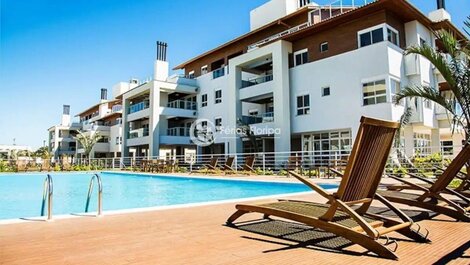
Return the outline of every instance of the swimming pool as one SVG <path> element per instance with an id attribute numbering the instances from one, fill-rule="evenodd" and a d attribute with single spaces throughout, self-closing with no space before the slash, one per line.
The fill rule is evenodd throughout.
<path id="1" fill-rule="evenodd" d="M 137 174 L 117 173 L 101 173 L 103 185 L 103 210 L 105 211 L 164 206 L 208 202 L 302 192 L 311 191 L 305 185 L 298 183 L 288 183 L 219 179 L 215 178 L 179 177 Z M 0 175 L 0 219 L 8 219 L 34 217 L 40 216 L 43 188 L 43 184 L 46 174 L 8 174 Z M 53 214 L 83 213 L 88 190 L 88 186 L 92 175 L 91 173 L 52 173 L 54 189 L 53 206 Z M 90 211 L 96 211 L 96 186 L 90 205 Z M 323 188 L 336 188 L 335 185 L 325 184 Z"/>

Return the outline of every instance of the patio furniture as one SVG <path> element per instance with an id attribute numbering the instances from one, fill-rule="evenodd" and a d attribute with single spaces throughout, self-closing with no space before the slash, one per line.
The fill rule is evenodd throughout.
<path id="1" fill-rule="evenodd" d="M 407 185 L 409 190 L 415 190 L 415 193 L 409 193 L 401 191 L 391 190 L 382 190 L 378 192 L 390 201 L 425 209 L 441 214 L 446 215 L 460 221 L 470 222 L 470 199 L 454 190 L 447 187 L 470 158 L 470 145 L 466 145 L 453 160 L 443 173 L 435 182 L 415 174 L 409 173 L 409 175 L 431 186 L 426 187 L 395 176 L 388 176 Z M 456 196 L 456 199 L 449 198 L 441 195 L 445 193 Z"/>
<path id="2" fill-rule="evenodd" d="M 394 231 L 419 242 L 429 242 L 428 238 L 411 228 L 413 222 L 410 218 L 384 198 L 376 193 L 381 178 L 386 164 L 395 133 L 400 124 L 397 123 L 362 117 L 361 123 L 351 155 L 344 176 L 336 193 L 330 193 L 314 183 L 304 178 L 295 172 L 291 171 L 289 173 L 322 196 L 328 200 L 327 204 L 304 201 L 285 200 L 257 205 L 241 204 L 235 206 L 237 210 L 227 221 L 227 225 L 234 226 L 234 221 L 243 215 L 251 212 L 264 214 L 264 218 L 275 216 L 315 227 L 345 238 L 353 243 L 358 244 L 382 257 L 392 259 L 399 259 L 394 253 L 384 245 L 379 242 L 379 238 Z M 397 215 L 402 220 L 398 220 L 368 212 L 369 207 L 375 198 Z"/>
<path id="3" fill-rule="evenodd" d="M 235 157 L 231 156 L 229 156 L 226 160 L 225 164 L 221 166 L 221 168 L 223 171 L 230 172 L 234 172 L 235 170 L 233 169 L 233 165 Z"/>
<path id="4" fill-rule="evenodd" d="M 250 172 L 254 172 L 255 171 L 253 167 L 254 167 L 255 160 L 255 156 L 248 156 L 245 158 L 245 162 L 244 165 L 240 168 L 244 171 Z"/>
<path id="5" fill-rule="evenodd" d="M 208 170 L 216 170 L 217 168 L 218 161 L 218 157 L 213 157 L 212 159 L 211 157 L 210 163 L 203 166 Z"/>

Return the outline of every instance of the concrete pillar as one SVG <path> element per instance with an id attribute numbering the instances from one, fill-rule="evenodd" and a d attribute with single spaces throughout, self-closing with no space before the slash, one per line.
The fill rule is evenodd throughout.
<path id="1" fill-rule="evenodd" d="M 160 145 L 159 147 L 160 125 L 160 88 L 156 86 L 156 84 L 154 81 L 153 88 L 150 92 L 150 110 L 149 133 L 150 138 L 149 151 L 149 156 L 155 157 L 159 155 L 159 151 Z"/>
<path id="2" fill-rule="evenodd" d="M 440 138 L 440 134 L 439 129 L 431 129 L 431 152 L 432 154 L 436 153 L 440 153 L 441 149 Z"/>
<path id="3" fill-rule="evenodd" d="M 227 94 L 226 98 L 231 99 L 225 102 L 227 109 L 227 117 L 226 124 L 227 128 L 237 128 L 237 120 L 242 118 L 242 104 L 240 100 L 239 93 L 242 83 L 242 74 L 241 67 L 234 61 L 229 64 L 229 70 L 228 81 L 229 83 L 227 91 L 225 93 Z M 226 135 L 230 138 L 226 142 L 226 153 L 238 153 L 243 151 L 241 138 L 236 135 Z"/>
<path id="4" fill-rule="evenodd" d="M 121 157 L 129 157 L 129 149 L 127 145 L 127 141 L 129 134 L 129 124 L 127 120 L 128 109 L 130 105 L 130 101 L 129 100 L 124 98 L 122 103 L 123 107 L 122 124 L 122 136 L 121 153 Z"/>
<path id="5" fill-rule="evenodd" d="M 405 152 L 406 156 L 411 157 L 414 155 L 414 136 L 413 127 L 411 126 L 406 126 L 402 129 L 404 130 L 405 146 Z"/>
<path id="6" fill-rule="evenodd" d="M 453 147 L 453 152 L 455 157 L 461 150 L 462 148 L 462 142 L 465 138 L 463 134 L 464 133 L 460 133 L 456 132 L 452 135 Z"/>

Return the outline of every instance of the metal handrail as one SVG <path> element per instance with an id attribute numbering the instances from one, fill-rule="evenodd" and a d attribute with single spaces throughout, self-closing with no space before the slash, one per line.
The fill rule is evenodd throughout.
<path id="1" fill-rule="evenodd" d="M 47 212 L 48 210 L 47 220 L 52 220 L 52 213 L 53 193 L 53 182 L 52 178 L 49 173 L 44 181 L 43 197 L 42 201 L 41 214 L 41 216 L 44 216 L 45 209 L 46 203 L 46 199 L 48 203 L 47 206 Z"/>
<path id="2" fill-rule="evenodd" d="M 87 213 L 89 209 L 90 200 L 93 190 L 94 184 L 94 180 L 96 179 L 98 186 L 98 197 L 97 216 L 101 216 L 102 214 L 102 192 L 103 190 L 101 178 L 98 174 L 93 174 L 95 175 L 91 178 L 89 186 L 88 194 L 85 207 L 85 212 Z"/>

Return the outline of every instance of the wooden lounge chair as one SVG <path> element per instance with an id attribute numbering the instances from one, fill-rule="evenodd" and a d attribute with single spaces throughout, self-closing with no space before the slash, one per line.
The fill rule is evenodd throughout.
<path id="1" fill-rule="evenodd" d="M 233 165 L 235 157 L 231 156 L 229 156 L 226 160 L 225 164 L 221 166 L 221 169 L 224 171 L 230 172 L 234 172 L 235 170 L 233 169 Z"/>
<path id="2" fill-rule="evenodd" d="M 460 180 L 463 182 L 456 188 L 449 188 L 459 193 L 468 198 L 470 198 L 470 176 L 461 170 L 454 176 L 454 180 Z M 395 184 L 387 185 L 386 188 L 388 190 L 400 191 L 405 190 L 416 190 L 417 188 L 409 185 L 405 183 Z M 422 182 L 418 185 L 428 189 L 430 189 L 434 183 Z M 408 176 L 419 179 L 418 175 L 419 176 L 424 177 L 417 173 L 407 173 Z M 434 169 L 445 172 L 446 168 L 435 166 Z M 447 190 L 443 190 L 444 193 L 448 193 Z M 465 150 L 464 147 L 461 152 Z"/>
<path id="3" fill-rule="evenodd" d="M 249 156 L 245 158 L 245 163 L 242 167 L 242 170 L 245 171 L 249 172 L 253 172 L 255 171 L 253 167 L 254 167 L 255 160 L 255 156 Z"/>
<path id="4" fill-rule="evenodd" d="M 358 244 L 384 258 L 399 259 L 396 255 L 384 245 L 378 242 L 380 237 L 394 231 L 420 242 L 429 242 L 426 237 L 411 228 L 413 221 L 401 211 L 381 196 L 376 196 L 376 191 L 383 173 L 396 130 L 400 125 L 396 123 L 362 117 L 361 124 L 344 176 L 337 192 L 331 194 L 316 184 L 304 178 L 291 170 L 290 174 L 330 201 L 326 204 L 303 201 L 293 201 L 287 200 L 257 205 L 236 204 L 237 211 L 227 220 L 227 225 L 234 226 L 234 221 L 245 214 L 253 212 L 263 214 L 265 218 L 275 216 L 301 223 L 324 230 L 345 238 L 353 243 Z M 401 220 L 394 219 L 367 212 L 374 199 L 377 199 L 394 212 Z"/>
<path id="5" fill-rule="evenodd" d="M 46 172 L 51 170 L 50 160 L 46 159 L 43 159 L 41 165 L 40 170 L 41 172 L 46 171 Z"/>
<path id="6" fill-rule="evenodd" d="M 212 159 L 211 157 L 210 163 L 203 166 L 207 169 L 210 170 L 216 170 L 217 168 L 218 161 L 218 157 L 213 157 Z"/>
<path id="7" fill-rule="evenodd" d="M 429 188 L 423 186 L 395 176 L 388 176 L 409 186 L 408 190 L 415 190 L 418 192 L 410 193 L 401 191 L 387 190 L 382 190 L 378 192 L 390 201 L 398 203 L 417 207 L 433 211 L 437 213 L 446 215 L 460 221 L 470 222 L 470 199 L 456 191 L 447 187 L 470 158 L 470 145 L 467 145 L 454 159 L 439 178 L 434 183 L 430 180 L 414 174 L 410 174 L 411 176 L 431 185 Z M 442 196 L 443 193 L 451 194 L 458 199 L 452 199 Z"/>

